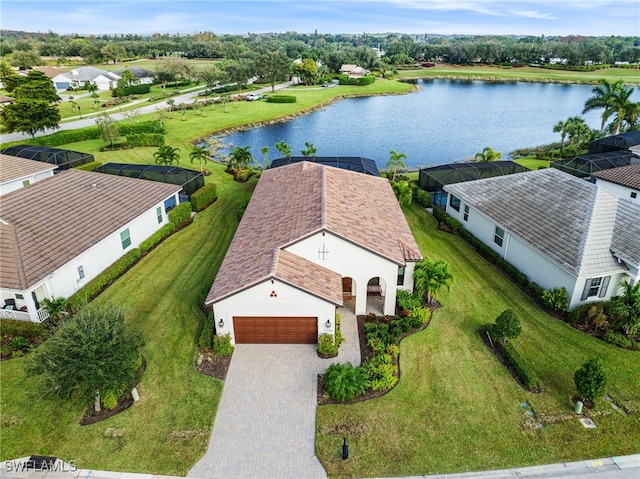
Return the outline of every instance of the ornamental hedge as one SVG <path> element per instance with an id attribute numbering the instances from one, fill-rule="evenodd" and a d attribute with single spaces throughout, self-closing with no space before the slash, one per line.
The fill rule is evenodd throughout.
<path id="1" fill-rule="evenodd" d="M 164 126 L 161 122 L 157 121 L 144 121 L 146 122 L 135 123 L 119 124 L 117 128 L 118 134 L 121 136 L 126 136 L 134 134 L 163 134 L 166 132 Z"/>
<path id="2" fill-rule="evenodd" d="M 131 134 L 126 136 L 126 142 L 129 146 L 134 147 L 154 147 L 161 146 L 165 144 L 165 137 L 163 134 L 155 133 L 141 133 L 137 134 Z"/>
<path id="3" fill-rule="evenodd" d="M 149 84 L 140 84 L 136 85 L 132 85 L 127 87 L 121 88 L 117 88 L 113 89 L 112 94 L 113 97 L 120 97 L 138 94 L 144 94 L 149 93 L 151 88 Z"/>
<path id="4" fill-rule="evenodd" d="M 190 219 L 192 210 L 192 206 L 190 202 L 181 203 L 170 211 L 169 212 L 169 221 L 175 225 L 177 229 L 184 224 Z"/>
<path id="5" fill-rule="evenodd" d="M 375 82 L 375 76 L 369 75 L 363 77 L 357 78 L 351 78 L 346 75 L 347 74 L 343 74 L 338 76 L 339 84 L 342 85 L 346 85 L 363 86 L 371 84 Z"/>
<path id="6" fill-rule="evenodd" d="M 74 169 L 86 171 L 93 171 L 99 167 L 102 166 L 102 162 L 98 161 L 94 161 L 89 163 L 88 163 L 75 167 L 74 168 Z"/>
<path id="7" fill-rule="evenodd" d="M 211 204 L 216 201 L 217 197 L 217 189 L 215 184 L 209 183 L 192 194 L 190 198 L 192 209 L 197 212 L 201 211 L 207 207 Z"/>
<path id="8" fill-rule="evenodd" d="M 276 103 L 293 103 L 297 102 L 297 97 L 292 95 L 269 95 L 271 96 L 267 96 L 266 100 L 267 102 Z"/>

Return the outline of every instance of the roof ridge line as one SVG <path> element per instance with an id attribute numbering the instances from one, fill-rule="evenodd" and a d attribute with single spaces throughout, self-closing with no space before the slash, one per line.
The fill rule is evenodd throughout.
<path id="1" fill-rule="evenodd" d="M 29 286 L 27 282 L 26 273 L 24 269 L 24 264 L 19 242 L 16 225 L 10 224 L 6 224 L 9 230 L 12 237 L 12 249 L 14 253 L 14 260 L 17 268 L 18 278 L 22 289 L 26 289 Z"/>
<path id="2" fill-rule="evenodd" d="M 589 205 L 589 214 L 585 233 L 581 240 L 579 248 L 579 261 L 576 270 L 577 275 L 581 274 L 585 265 L 586 259 L 585 250 L 592 236 L 595 223 L 595 218 L 598 214 L 597 208 L 605 199 L 606 195 L 604 190 L 594 184 L 594 192 L 592 198 L 592 200 Z M 618 199 L 611 194 L 609 199 L 615 200 L 616 212 L 619 204 Z"/>
<path id="3" fill-rule="evenodd" d="M 327 201 L 326 192 L 326 168 L 321 167 L 321 224 L 321 228 L 326 228 L 327 222 L 327 209 L 326 205 Z"/>

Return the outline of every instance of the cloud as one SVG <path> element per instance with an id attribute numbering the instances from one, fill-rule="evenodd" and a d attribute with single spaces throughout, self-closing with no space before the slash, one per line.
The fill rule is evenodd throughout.
<path id="1" fill-rule="evenodd" d="M 551 13 L 543 13 L 533 10 L 526 11 L 511 11 L 512 15 L 528 18 L 536 19 L 553 20 L 557 20 L 558 18 L 557 16 Z"/>

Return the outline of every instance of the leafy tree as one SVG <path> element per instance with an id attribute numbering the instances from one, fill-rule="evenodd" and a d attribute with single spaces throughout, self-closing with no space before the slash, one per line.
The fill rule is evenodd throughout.
<path id="1" fill-rule="evenodd" d="M 213 65 L 208 66 L 201 71 L 200 74 L 201 79 L 206 83 L 208 89 L 210 90 L 220 83 L 227 81 L 227 76 L 226 72 L 217 65 L 213 63 Z"/>
<path id="2" fill-rule="evenodd" d="M 230 159 L 229 164 L 241 170 L 242 170 L 253 162 L 253 157 L 249 149 L 252 147 L 248 146 L 241 147 L 239 146 L 234 148 L 233 148 L 230 154 Z"/>
<path id="3" fill-rule="evenodd" d="M 351 400 L 357 395 L 362 394 L 366 391 L 368 378 L 366 371 L 361 367 L 354 367 L 350 362 L 333 364 L 327 368 L 323 377 L 323 385 L 328 395 L 332 398 L 343 403 Z"/>
<path id="4" fill-rule="evenodd" d="M 30 71 L 26 77 L 19 77 L 18 83 L 13 83 L 11 79 L 9 81 L 13 86 L 11 93 L 15 98 L 19 98 L 33 100 L 43 100 L 50 103 L 62 100 L 58 95 L 53 84 L 49 78 L 40 71 Z"/>
<path id="5" fill-rule="evenodd" d="M 414 280 L 414 289 L 422 296 L 427 295 L 427 302 L 432 303 L 435 299 L 435 295 L 445 286 L 448 290 L 453 281 L 453 277 L 449 270 L 449 266 L 447 262 L 443 260 L 432 261 L 425 259 L 417 263 L 415 267 L 413 276 Z"/>
<path id="6" fill-rule="evenodd" d="M 167 82 L 173 81 L 176 88 L 178 80 L 185 80 L 190 78 L 191 72 L 191 68 L 187 61 L 183 58 L 175 56 L 170 56 L 158 61 L 156 68 L 156 74 L 160 82 L 163 83 L 163 90 Z"/>
<path id="7" fill-rule="evenodd" d="M 43 64 L 42 60 L 38 53 L 34 51 L 14 51 L 10 56 L 9 61 L 12 66 L 17 67 L 21 70 L 29 69 L 39 65 Z"/>
<path id="8" fill-rule="evenodd" d="M 401 207 L 405 207 L 410 205 L 412 201 L 413 197 L 413 191 L 407 181 L 401 181 L 392 183 L 392 188 Z"/>
<path id="9" fill-rule="evenodd" d="M 275 85 L 277 81 L 285 80 L 291 62 L 284 51 L 280 50 L 270 51 L 259 55 L 256 62 L 256 67 L 258 75 L 269 82 L 273 93 L 275 90 Z"/>
<path id="10" fill-rule="evenodd" d="M 316 62 L 310 58 L 305 58 L 299 63 L 294 64 L 293 68 L 294 74 L 298 75 L 303 83 L 306 85 L 313 85 L 315 81 L 318 70 Z"/>
<path id="11" fill-rule="evenodd" d="M 407 155 L 403 153 L 399 153 L 394 150 L 390 150 L 390 158 L 386 164 L 386 168 L 392 172 L 391 183 L 395 182 L 395 178 L 397 173 L 406 170 L 406 165 L 404 161 L 407 157 Z"/>
<path id="12" fill-rule="evenodd" d="M 610 115 L 610 108 L 612 107 L 614 95 L 624 88 L 622 80 L 618 80 L 612 83 L 605 79 L 600 79 L 597 86 L 592 89 L 593 96 L 586 100 L 582 114 L 595 109 L 603 109 L 602 120 L 600 131 L 603 131 L 607 120 Z"/>
<path id="13" fill-rule="evenodd" d="M 119 137 L 118 130 L 115 122 L 112 117 L 105 113 L 95 118 L 95 121 L 100 131 L 101 136 L 104 141 L 110 144 L 111 148 L 113 148 L 113 142 Z"/>
<path id="14" fill-rule="evenodd" d="M 243 87 L 254 74 L 254 64 L 248 59 L 242 59 L 229 61 L 225 66 L 225 71 L 232 82 L 237 84 L 239 92 Z"/>
<path id="15" fill-rule="evenodd" d="M 496 319 L 493 331 L 506 343 L 508 339 L 514 339 L 518 337 L 522 331 L 519 319 L 511 309 L 507 309 L 500 314 Z"/>
<path id="16" fill-rule="evenodd" d="M 127 69 L 122 72 L 121 77 L 117 82 L 117 88 L 119 89 L 123 89 L 130 86 L 134 83 L 136 79 L 132 72 Z"/>
<path id="17" fill-rule="evenodd" d="M 286 142 L 282 141 L 275 143 L 275 148 L 279 151 L 283 158 L 290 158 L 291 156 L 291 151 L 290 147 Z"/>
<path id="18" fill-rule="evenodd" d="M 153 155 L 156 164 L 172 166 L 174 162 L 179 164 L 180 154 L 180 150 L 176 147 L 172 147 L 169 145 L 160 145 L 158 149 Z"/>
<path id="19" fill-rule="evenodd" d="M 200 145 L 202 146 L 194 146 L 190 154 L 190 159 L 192 164 L 195 160 L 199 163 L 200 167 L 200 171 L 203 172 L 203 166 L 205 162 L 209 159 L 208 154 L 208 150 L 206 146 Z"/>
<path id="20" fill-rule="evenodd" d="M 501 152 L 494 151 L 491 147 L 486 147 L 480 152 L 476 153 L 475 158 L 476 162 L 491 162 L 501 160 L 502 156 Z"/>
<path id="21" fill-rule="evenodd" d="M 21 98 L 4 107 L 0 113 L 2 120 L 7 131 L 12 132 L 17 131 L 27 133 L 33 138 L 38 131 L 44 132 L 48 129 L 58 129 L 61 118 L 57 106 L 51 106 L 46 100 L 33 100 Z"/>
<path id="22" fill-rule="evenodd" d="M 606 371 L 603 363 L 600 358 L 595 357 L 585 362 L 574 374 L 574 380 L 578 394 L 581 398 L 590 400 L 592 401 L 604 395 L 606 391 L 607 381 Z"/>
<path id="23" fill-rule="evenodd" d="M 310 142 L 305 142 L 305 149 L 301 150 L 301 154 L 306 157 L 310 157 L 315 158 L 317 152 L 317 148 Z"/>
<path id="24" fill-rule="evenodd" d="M 609 313 L 613 320 L 613 326 L 617 329 L 623 330 L 626 335 L 634 335 L 640 333 L 640 281 L 633 285 L 627 280 L 622 285 L 623 289 L 623 293 L 612 298 L 609 309 Z"/>
<path id="25" fill-rule="evenodd" d="M 102 47 L 100 51 L 104 57 L 110 59 L 115 64 L 121 59 L 126 57 L 126 51 L 123 45 L 119 43 L 115 43 L 111 42 Z"/>
<path id="26" fill-rule="evenodd" d="M 44 344 L 28 356 L 27 373 L 42 376 L 44 391 L 88 405 L 95 401 L 96 410 L 100 410 L 100 397 L 109 394 L 121 394 L 125 389 L 133 386 L 136 376 L 136 370 L 140 360 L 140 349 L 144 343 L 140 332 L 131 328 L 126 322 L 123 311 L 111 305 L 103 306 L 88 305 L 80 309 L 73 317 L 62 323 L 53 336 Z"/>

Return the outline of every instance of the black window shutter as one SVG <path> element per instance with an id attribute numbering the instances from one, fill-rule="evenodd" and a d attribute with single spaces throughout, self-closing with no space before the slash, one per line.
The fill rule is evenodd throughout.
<path id="1" fill-rule="evenodd" d="M 582 295 L 581 300 L 585 300 L 588 298 L 589 290 L 591 286 L 591 283 L 592 279 L 588 279 L 585 283 L 585 286 Z"/>
<path id="2" fill-rule="evenodd" d="M 611 276 L 606 276 L 603 280 L 603 282 L 600 289 L 599 297 L 602 298 L 606 296 L 607 289 L 610 281 Z"/>

